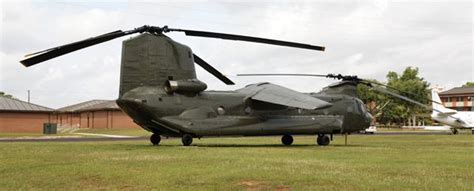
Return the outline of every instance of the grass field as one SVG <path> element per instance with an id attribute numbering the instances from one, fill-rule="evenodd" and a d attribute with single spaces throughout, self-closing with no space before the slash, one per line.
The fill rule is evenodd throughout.
<path id="1" fill-rule="evenodd" d="M 0 138 L 4 138 L 17 137 L 40 137 L 45 135 L 41 133 L 7 133 L 3 132 L 1 133 L 0 134 Z"/>
<path id="2" fill-rule="evenodd" d="M 40 133 L 9 133 L 1 132 L 0 134 L 0 138 L 18 138 L 33 137 L 52 136 L 83 136 L 85 135 L 74 134 L 77 133 L 86 133 L 103 134 L 116 135 L 137 136 L 149 136 L 152 134 L 151 133 L 145 130 L 140 128 L 126 129 L 93 129 L 84 128 L 80 129 L 76 130 L 78 131 L 62 133 L 58 132 L 57 134 L 47 134 L 47 135 Z"/>
<path id="3" fill-rule="evenodd" d="M 151 146 L 148 141 L 71 142 L 42 142 L 0 143 L 0 190 L 40 189 L 45 190 L 124 189 L 128 190 L 151 189 L 174 190 L 319 190 L 327 189 L 334 190 L 474 190 L 474 135 L 405 135 L 371 136 L 354 135 L 349 137 L 349 146 L 344 146 L 344 138 L 338 135 L 329 147 L 314 146 L 314 137 L 295 137 L 294 146 L 280 146 L 280 137 L 224 138 L 195 139 L 193 146 L 182 147 L 179 139 L 162 139 L 162 146 Z"/>
<path id="4" fill-rule="evenodd" d="M 76 133 L 91 133 L 102 134 L 119 135 L 138 136 L 150 136 L 152 133 L 145 130 L 141 128 L 135 128 L 131 129 L 81 129 L 75 132 Z"/>

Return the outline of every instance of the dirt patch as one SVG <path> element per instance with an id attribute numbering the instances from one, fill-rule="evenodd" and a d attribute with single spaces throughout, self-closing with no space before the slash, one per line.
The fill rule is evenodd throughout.
<path id="1" fill-rule="evenodd" d="M 247 191 L 261 191 L 265 190 L 286 191 L 291 191 L 292 189 L 290 187 L 284 186 L 273 187 L 268 184 L 268 182 L 255 180 L 245 180 L 240 182 L 236 185 L 243 187 Z"/>
<path id="2" fill-rule="evenodd" d="M 291 191 L 292 189 L 288 187 L 284 186 L 280 186 L 274 189 L 276 191 Z"/>
<path id="3" fill-rule="evenodd" d="M 98 176 L 90 176 L 88 177 L 84 177 L 80 178 L 79 183 L 80 181 L 80 189 L 84 189 L 88 188 L 88 189 L 92 188 L 97 190 L 98 189 L 106 189 L 102 186 L 107 184 L 103 184 L 103 180 Z"/>
<path id="4" fill-rule="evenodd" d="M 270 187 L 266 182 L 262 181 L 250 180 L 246 180 L 238 183 L 237 185 L 244 187 L 246 191 L 255 191 L 266 190 L 270 190 Z"/>

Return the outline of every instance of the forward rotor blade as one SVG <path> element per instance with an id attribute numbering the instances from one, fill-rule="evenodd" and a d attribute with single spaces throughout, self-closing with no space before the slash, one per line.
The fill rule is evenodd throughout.
<path id="1" fill-rule="evenodd" d="M 120 30 L 112 32 L 80 41 L 60 46 L 31 54 L 27 55 L 28 57 L 25 59 L 20 61 L 24 66 L 28 67 L 47 60 L 78 50 L 91 46 L 111 40 L 126 35 L 133 33 L 135 31 L 129 32 L 131 31 L 123 31 Z"/>
<path id="2" fill-rule="evenodd" d="M 296 76 L 313 77 L 327 77 L 327 75 L 311 74 L 287 74 L 289 73 L 285 74 L 284 73 L 272 74 L 267 74 L 264 73 L 260 74 L 237 74 L 237 76 Z"/>
<path id="3" fill-rule="evenodd" d="M 234 85 L 235 83 L 221 73 L 216 69 L 210 65 L 205 61 L 195 54 L 193 54 L 194 60 L 196 64 L 197 64 L 210 73 L 223 82 L 228 85 Z"/>
<path id="4" fill-rule="evenodd" d="M 200 31 L 191 30 L 177 29 L 172 29 L 170 28 L 167 30 L 172 31 L 184 32 L 186 35 L 191 36 L 205 37 L 212 38 L 218 38 L 222 39 L 231 40 L 245 41 L 259 43 L 276 45 L 283 46 L 298 48 L 308 49 L 313 50 L 324 51 L 325 47 L 307 44 L 285 41 L 270 39 L 256 37 L 239 35 L 212 32 Z"/>
<path id="5" fill-rule="evenodd" d="M 319 74 L 271 74 L 267 74 L 263 73 L 265 74 L 237 74 L 237 76 L 294 76 L 315 77 L 321 77 L 332 78 L 342 80 L 353 81 L 359 84 L 363 84 L 373 88 L 373 84 L 384 87 L 387 89 L 390 89 L 401 93 L 407 95 L 416 96 L 418 95 L 408 92 L 402 91 L 387 85 L 377 82 L 373 80 L 369 80 L 356 77 L 358 76 L 353 76 L 337 74 L 338 75 L 332 74 L 323 75 Z M 427 98 L 421 98 L 421 99 L 436 103 L 441 104 L 441 103 L 435 101 Z M 411 98 L 405 97 L 406 98 L 412 100 Z M 397 95 L 402 96 L 402 95 L 397 94 Z M 384 93 L 386 92 L 381 92 Z"/>
<path id="6" fill-rule="evenodd" d="M 381 88 L 377 86 L 374 86 L 371 88 L 379 92 L 390 95 L 392 96 L 403 100 L 417 105 L 422 107 L 428 110 L 433 110 L 440 113 L 443 113 L 443 111 L 437 109 L 429 106 L 425 104 L 423 104 L 419 102 L 401 95 L 394 93 L 383 88 Z M 465 122 L 456 117 L 455 117 L 451 115 L 447 115 L 447 117 L 449 117 L 453 119 L 461 121 L 462 123 L 466 123 Z"/>
<path id="7" fill-rule="evenodd" d="M 406 95 L 410 95 L 414 97 L 419 96 L 413 93 L 408 92 L 400 90 L 384 84 L 371 80 L 363 79 L 362 80 L 369 84 L 375 84 L 379 86 L 385 87 L 385 88 L 393 90 L 401 93 Z M 422 98 L 419 99 L 427 100 L 427 101 L 439 104 L 443 104 L 441 103 L 440 103 L 431 99 L 422 97 Z"/>
<path id="8" fill-rule="evenodd" d="M 427 105 L 414 100 L 409 98 L 395 93 L 387 90 L 378 86 L 373 86 L 372 88 L 377 91 L 384 94 L 388 94 L 389 95 L 403 100 L 417 105 L 427 109 L 430 110 L 434 109 L 433 108 Z"/>
<path id="9" fill-rule="evenodd" d="M 352 81 L 358 83 L 362 83 L 368 85 L 368 84 L 361 79 L 356 76 L 343 75 L 339 74 L 328 74 L 324 75 L 320 74 L 301 74 L 295 73 L 291 74 L 287 73 L 270 73 L 266 74 L 237 74 L 237 76 L 293 76 L 312 77 L 320 77 L 331 78 L 341 80 Z"/>

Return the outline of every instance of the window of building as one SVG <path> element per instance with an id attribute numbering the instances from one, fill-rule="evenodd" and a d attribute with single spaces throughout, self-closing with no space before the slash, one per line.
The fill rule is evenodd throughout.
<path id="1" fill-rule="evenodd" d="M 457 101 L 460 102 L 464 101 L 463 100 L 463 97 L 457 97 Z"/>
<path id="2" fill-rule="evenodd" d="M 446 97 L 445 100 L 446 98 L 446 102 L 451 102 L 451 97 Z"/>

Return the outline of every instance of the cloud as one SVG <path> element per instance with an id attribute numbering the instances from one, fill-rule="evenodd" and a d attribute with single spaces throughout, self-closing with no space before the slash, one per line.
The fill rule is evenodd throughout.
<path id="1" fill-rule="evenodd" d="M 235 81 L 237 86 L 227 86 L 197 66 L 197 77 L 207 83 L 209 89 L 228 90 L 242 87 L 249 83 L 269 81 L 304 92 L 315 91 L 334 81 L 328 79 L 259 77 L 233 77 L 238 73 L 314 73 L 319 74 L 336 73 L 349 74 L 384 81 L 388 71 L 401 72 L 407 66 L 420 67 L 420 75 L 433 84 L 439 84 L 448 88 L 461 85 L 467 81 L 473 81 L 474 70 L 472 64 L 472 1 L 444 2 L 355 1 L 348 2 L 330 1 L 274 1 L 212 2 L 201 1 L 197 3 L 168 1 L 140 2 L 88 3 L 60 2 L 2 2 L 1 7 L 0 90 L 25 100 L 27 89 L 32 90 L 32 102 L 56 108 L 91 99 L 117 99 L 120 69 L 121 41 L 128 37 L 108 42 L 69 54 L 29 68 L 22 67 L 18 62 L 24 54 L 49 48 L 117 30 L 126 30 L 146 24 L 249 35 L 327 46 L 325 52 L 312 51 L 244 42 L 188 37 L 181 33 L 169 33 L 170 37 L 191 47 L 194 52 Z"/>

